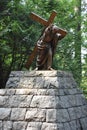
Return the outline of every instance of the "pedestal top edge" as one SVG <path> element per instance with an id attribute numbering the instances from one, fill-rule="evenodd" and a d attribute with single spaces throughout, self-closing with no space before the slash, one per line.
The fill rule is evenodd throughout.
<path id="1" fill-rule="evenodd" d="M 31 71 L 13 71 L 10 73 L 10 77 L 37 77 L 35 76 L 40 77 L 42 76 L 47 77 L 72 77 L 72 73 L 68 71 L 55 70 L 51 71 L 46 70 L 44 71 L 39 71 L 33 70 Z"/>

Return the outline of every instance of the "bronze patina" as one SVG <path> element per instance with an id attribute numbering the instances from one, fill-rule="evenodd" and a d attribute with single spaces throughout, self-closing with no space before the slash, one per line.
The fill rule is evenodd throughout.
<path id="1" fill-rule="evenodd" d="M 52 66 L 53 57 L 55 52 L 56 46 L 59 40 L 60 40 L 66 36 L 67 33 L 68 32 L 60 28 L 53 24 L 52 23 L 57 13 L 55 12 L 57 11 L 53 11 L 48 21 L 35 14 L 36 13 L 31 13 L 31 17 L 32 19 L 37 21 L 46 27 L 44 28 L 46 29 L 44 29 L 42 34 L 36 44 L 34 49 L 32 53 L 29 57 L 26 64 L 26 67 L 28 70 L 32 62 L 36 55 L 37 55 L 37 61 L 36 66 L 37 70 L 53 70 L 51 66 Z"/>

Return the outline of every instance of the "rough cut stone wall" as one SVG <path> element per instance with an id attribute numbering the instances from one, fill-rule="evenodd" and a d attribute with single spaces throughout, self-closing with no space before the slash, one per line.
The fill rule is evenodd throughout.
<path id="1" fill-rule="evenodd" d="M 0 130 L 87 130 L 87 101 L 80 90 L 78 89 L 76 84 L 71 73 L 62 71 L 38 71 L 26 72 L 21 71 L 17 72 L 13 72 L 11 73 L 5 89 L 1 89 L 0 92 Z"/>

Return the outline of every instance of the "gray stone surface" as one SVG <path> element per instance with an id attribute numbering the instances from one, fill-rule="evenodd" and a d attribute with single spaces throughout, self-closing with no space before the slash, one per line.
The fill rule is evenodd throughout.
<path id="1" fill-rule="evenodd" d="M 0 108 L 0 120 L 9 120 L 9 117 L 11 112 L 11 108 Z"/>
<path id="2" fill-rule="evenodd" d="M 24 71 L 15 71 L 17 72 L 12 71 L 10 75 L 9 79 L 6 85 L 6 89 L 0 89 L 0 130 L 86 130 L 87 128 L 87 101 L 84 96 L 82 92 L 77 86 L 72 74 L 70 72 L 60 71 L 30 71 L 32 72 Z"/>
<path id="3" fill-rule="evenodd" d="M 82 130 L 86 130 L 87 128 L 87 117 L 85 118 L 80 119 L 81 125 L 81 127 L 84 129 Z"/>
<path id="4" fill-rule="evenodd" d="M 82 124 L 81 126 L 79 119 L 77 120 L 72 120 L 70 123 L 71 130 L 84 130 L 86 129 L 82 128 Z"/>
<path id="5" fill-rule="evenodd" d="M 41 130 L 42 124 L 42 122 L 29 122 L 26 130 Z"/>
<path id="6" fill-rule="evenodd" d="M 55 109 L 51 109 L 47 111 L 47 116 L 46 120 L 48 123 L 52 122 L 50 123 L 54 122 L 55 123 L 56 122 L 61 123 L 70 121 L 70 119 L 68 111 L 65 109 L 58 109 L 60 110 Z"/>
<path id="7" fill-rule="evenodd" d="M 23 121 L 25 116 L 26 110 L 26 108 L 13 108 L 11 114 L 10 120 L 14 121 L 18 121 L 16 120 L 21 121 L 22 120 Z"/>
<path id="8" fill-rule="evenodd" d="M 15 121 L 17 122 L 13 122 L 13 125 L 12 130 L 26 130 L 27 124 L 27 122 L 23 121 Z"/>
<path id="9" fill-rule="evenodd" d="M 25 120 L 30 121 L 38 121 L 42 122 L 46 121 L 46 110 L 42 109 L 37 109 L 35 108 L 27 111 L 25 116 Z"/>
<path id="10" fill-rule="evenodd" d="M 40 96 L 36 95 L 38 96 L 34 96 L 31 102 L 30 107 L 37 108 L 47 108 L 51 109 L 52 108 L 56 108 L 58 103 L 58 97 L 52 96 L 45 96 L 47 95 L 43 96 L 39 95 Z"/>
<path id="11" fill-rule="evenodd" d="M 9 106 L 12 107 L 29 107 L 31 102 L 32 98 L 33 95 L 12 95 L 14 96 L 10 96 L 9 99 Z"/>
<path id="12" fill-rule="evenodd" d="M 12 130 L 12 121 L 4 121 L 3 124 L 3 130 Z"/>
<path id="13" fill-rule="evenodd" d="M 57 123 L 43 123 L 41 130 L 58 130 Z"/>
<path id="14" fill-rule="evenodd" d="M 68 123 L 64 123 L 64 130 L 71 130 L 70 124 Z"/>
<path id="15" fill-rule="evenodd" d="M 71 73 L 70 72 L 60 71 L 30 71 L 32 72 L 26 71 L 12 71 L 10 75 L 9 79 L 6 85 L 6 88 L 13 88 L 11 87 L 16 88 L 16 87 L 19 88 L 23 88 L 21 87 L 26 88 L 48 88 L 50 86 L 51 88 L 52 84 L 54 88 L 58 88 L 58 87 L 62 88 L 69 87 L 67 88 L 71 87 L 70 88 L 76 87 L 76 84 L 73 78 Z M 67 81 L 68 79 L 68 83 Z"/>
<path id="16" fill-rule="evenodd" d="M 2 121 L 0 121 L 0 130 L 2 130 L 3 124 L 2 126 Z"/>

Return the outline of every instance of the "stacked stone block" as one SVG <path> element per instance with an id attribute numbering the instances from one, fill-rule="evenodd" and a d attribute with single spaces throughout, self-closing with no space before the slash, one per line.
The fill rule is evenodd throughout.
<path id="1" fill-rule="evenodd" d="M 87 101 L 82 93 L 82 91 L 78 88 L 76 83 L 71 73 L 62 71 L 33 71 L 31 72 L 23 71 L 16 72 L 18 71 L 11 73 L 8 81 L 6 85 L 6 89 L 1 89 L 0 92 L 0 130 L 86 130 L 87 128 Z"/>

